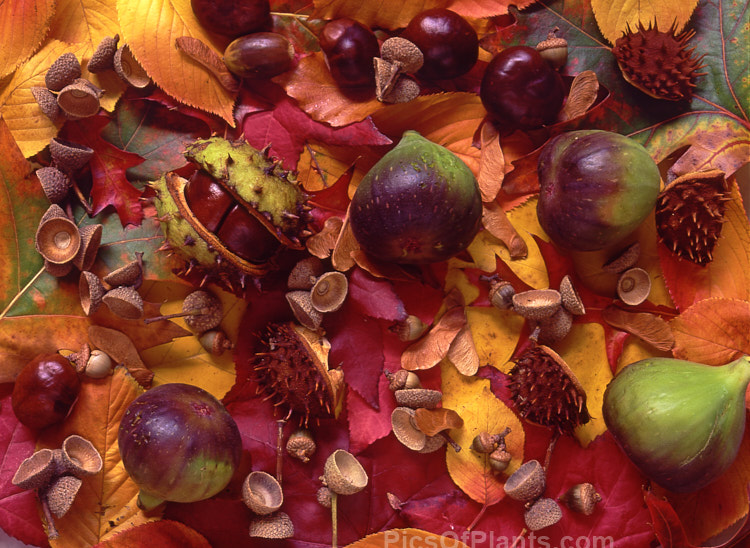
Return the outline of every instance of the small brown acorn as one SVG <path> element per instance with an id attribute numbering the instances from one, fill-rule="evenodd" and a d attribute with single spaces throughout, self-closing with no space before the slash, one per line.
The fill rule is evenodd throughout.
<path id="1" fill-rule="evenodd" d="M 593 514 L 596 504 L 603 499 L 597 492 L 593 484 L 589 483 L 581 483 L 571 487 L 559 500 L 572 510 L 587 516 Z"/>
<path id="2" fill-rule="evenodd" d="M 536 49 L 545 60 L 556 69 L 561 69 L 567 63 L 568 51 L 568 44 L 566 40 L 555 35 L 560 29 L 556 27 L 548 33 L 548 37 L 537 45 Z"/>
<path id="3" fill-rule="evenodd" d="M 87 70 L 92 73 L 100 73 L 114 68 L 114 56 L 117 49 L 117 45 L 119 41 L 119 35 L 117 34 L 113 37 L 106 37 L 102 39 L 87 64 Z"/>
<path id="4" fill-rule="evenodd" d="M 504 492 L 511 498 L 526 503 L 533 501 L 540 497 L 546 488 L 546 474 L 542 465 L 536 460 L 529 460 L 521 465 L 518 469 L 509 476 L 504 485 Z"/>
<path id="5" fill-rule="evenodd" d="M 45 84 L 48 89 L 52 91 L 59 91 L 71 83 L 76 79 L 81 77 L 81 67 L 79 61 L 74 53 L 69 52 L 63 54 L 55 60 L 48 70 L 45 76 Z"/>
<path id="6" fill-rule="evenodd" d="M 298 429 L 291 433 L 287 441 L 286 450 L 289 455 L 305 463 L 309 462 L 311 457 L 315 453 L 317 446 L 311 432 L 309 430 L 302 428 L 303 429 Z"/>

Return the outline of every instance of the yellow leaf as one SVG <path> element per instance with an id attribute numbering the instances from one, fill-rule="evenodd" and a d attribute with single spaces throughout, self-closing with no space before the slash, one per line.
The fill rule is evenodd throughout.
<path id="1" fill-rule="evenodd" d="M 0 36 L 2 36 L 3 45 L 0 49 L 0 79 L 12 72 L 31 56 L 44 39 L 49 29 L 49 23 L 55 11 L 55 0 L 35 0 L 31 1 L 19 0 L 8 0 L 0 4 Z"/>
<path id="2" fill-rule="evenodd" d="M 176 37 L 187 36 L 197 38 L 208 44 L 212 41 L 195 18 L 189 0 L 117 0 L 117 7 L 123 42 L 127 43 L 135 57 L 155 83 L 167 93 L 184 104 L 216 114 L 234 127 L 233 106 L 235 96 L 222 87 L 205 69 L 182 54 L 175 46 Z"/>
<path id="3" fill-rule="evenodd" d="M 698 0 L 677 1 L 673 0 L 653 0 L 645 3 L 638 0 L 591 0 L 591 5 L 596 21 L 603 36 L 612 44 L 626 31 L 629 25 L 631 29 L 636 30 L 640 21 L 646 28 L 651 23 L 656 22 L 659 29 L 665 31 L 669 29 L 674 23 L 678 32 L 682 30 L 689 20 L 698 3 Z"/>
<path id="4" fill-rule="evenodd" d="M 116 4 L 116 0 L 57 0 L 56 5 L 55 15 L 51 22 L 50 33 L 49 37 L 66 43 L 86 45 L 79 55 L 79 60 L 83 69 L 83 77 L 91 81 L 106 92 L 99 101 L 105 110 L 112 111 L 117 101 L 127 87 L 112 70 L 96 74 L 89 73 L 85 68 L 91 56 L 103 38 L 112 37 L 120 33 Z"/>
<path id="5" fill-rule="evenodd" d="M 451 432 L 451 436 L 463 449 L 459 452 L 448 449 L 446 455 L 448 472 L 458 487 L 471 498 L 481 504 L 489 506 L 498 502 L 504 497 L 503 480 L 504 476 L 495 474 L 487 462 L 488 456 L 471 451 L 470 447 L 475 436 L 481 432 L 499 433 L 508 426 L 512 430 L 505 438 L 508 452 L 514 456 L 504 474 L 509 474 L 516 470 L 522 461 L 525 437 L 523 428 L 515 413 L 496 397 L 489 388 L 489 380 L 463 376 L 451 365 L 443 362 L 442 367 L 442 376 L 443 406 L 457 412 L 464 422 L 463 428 Z"/>
<path id="6" fill-rule="evenodd" d="M 511 310 L 501 310 L 494 307 L 466 307 L 467 318 L 481 365 L 490 365 L 499 369 L 510 360 L 518 342 L 525 319 Z"/>
<path id="7" fill-rule="evenodd" d="M 607 429 L 603 419 L 602 408 L 604 391 L 612 376 L 611 368 L 608 361 L 603 327 L 597 323 L 574 324 L 569 335 L 554 349 L 565 361 L 576 376 L 585 391 L 587 399 L 587 406 L 591 419 L 588 423 L 578 427 L 575 432 L 576 437 L 584 447 Z"/>
<path id="8" fill-rule="evenodd" d="M 83 478 L 83 484 L 69 512 L 54 521 L 60 533 L 60 539 L 51 542 L 53 547 L 80 546 L 93 546 L 106 537 L 136 525 L 158 518 L 158 516 L 147 517 L 137 508 L 136 501 L 138 489 L 125 470 L 120 458 L 117 440 L 119 426 L 122 416 L 129 405 L 142 391 L 136 382 L 128 375 L 123 367 L 117 367 L 113 375 L 103 379 L 84 378 L 80 394 L 71 414 L 59 428 L 48 429 L 42 432 L 37 443 L 37 448 L 60 448 L 64 438 L 71 434 L 77 434 L 91 441 L 103 458 L 104 465 L 101 473 Z"/>
<path id="9" fill-rule="evenodd" d="M 349 544 L 346 548 L 382 548 L 390 546 L 397 548 L 406 546 L 413 547 L 432 547 L 468 548 L 467 545 L 459 541 L 454 537 L 446 537 L 438 535 L 425 531 L 410 528 L 408 529 L 394 529 L 369 535 L 353 543 Z"/>

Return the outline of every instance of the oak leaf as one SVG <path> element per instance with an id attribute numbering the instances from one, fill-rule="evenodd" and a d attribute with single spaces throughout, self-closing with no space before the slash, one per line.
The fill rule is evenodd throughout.
<path id="1" fill-rule="evenodd" d="M 617 0 L 612 2 L 604 0 L 591 0 L 591 6 L 602 34 L 612 45 L 629 28 L 636 30 L 640 21 L 646 28 L 654 20 L 661 30 L 667 30 L 674 24 L 678 32 L 682 30 L 689 20 L 698 3 L 698 0 L 691 0 L 684 2 L 671 2 L 667 0 L 661 0 L 647 3 L 635 2 L 628 0 Z"/>
<path id="2" fill-rule="evenodd" d="M 32 2 L 10 1 L 0 3 L 0 36 L 3 36 L 3 46 L 0 50 L 0 79 L 12 72 L 32 55 L 41 44 L 49 30 L 49 24 L 54 14 L 57 2 L 53 0 L 36 0 Z"/>

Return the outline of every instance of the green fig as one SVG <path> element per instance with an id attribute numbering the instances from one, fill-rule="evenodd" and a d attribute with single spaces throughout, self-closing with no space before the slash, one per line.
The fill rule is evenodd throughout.
<path id="1" fill-rule="evenodd" d="M 537 212 L 540 224 L 552 241 L 561 247 L 578 251 L 596 251 L 618 243 L 634 232 L 653 209 L 660 189 L 660 175 L 658 167 L 643 146 L 626 136 L 602 130 L 581 130 L 564 133 L 550 140 L 542 149 L 538 163 L 540 190 Z"/>
<path id="2" fill-rule="evenodd" d="M 744 356 L 723 366 L 711 366 L 669 358 L 648 358 L 626 366 L 609 384 L 604 393 L 603 414 L 607 427 L 632 462 L 649 478 L 671 491 L 680 493 L 696 491 L 711 483 L 727 470 L 736 457 L 744 434 L 745 420 L 745 392 L 750 380 L 750 358 Z"/>
<path id="3" fill-rule="evenodd" d="M 426 139 L 414 131 L 406 131 L 398 145 L 379 160 L 361 181 L 352 199 L 350 209 L 350 224 L 356 240 L 364 251 L 381 260 L 400 263 L 427 263 L 443 261 L 457 254 L 469 245 L 481 226 L 482 204 L 477 181 L 467 165 L 449 150 Z"/>

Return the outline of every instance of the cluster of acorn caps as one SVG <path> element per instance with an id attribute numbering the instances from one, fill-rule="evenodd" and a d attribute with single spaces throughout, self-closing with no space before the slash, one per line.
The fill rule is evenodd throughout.
<path id="1" fill-rule="evenodd" d="M 48 537 L 53 540 L 59 536 L 54 523 L 54 518 L 60 518 L 66 514 L 72 505 L 85 477 L 95 475 L 101 471 L 103 464 L 102 457 L 91 442 L 76 434 L 67 437 L 63 442 L 61 448 L 52 449 L 44 448 L 37 451 L 21 463 L 12 480 L 12 484 L 26 490 L 36 490 L 42 505 L 48 528 Z"/>
<path id="2" fill-rule="evenodd" d="M 287 281 L 287 286 L 289 290 L 286 294 L 287 301 L 295 317 L 300 324 L 309 329 L 316 330 L 320 328 L 325 315 L 339 310 L 344 303 L 348 293 L 348 281 L 346 275 L 338 271 L 326 271 L 324 263 L 316 257 L 308 257 L 300 261 L 291 269 Z"/>
<path id="3" fill-rule="evenodd" d="M 255 538 L 280 539 L 291 538 L 294 534 L 294 526 L 288 514 L 280 510 L 284 500 L 282 486 L 275 476 L 263 471 L 253 471 L 245 478 L 242 488 L 242 499 L 246 506 L 253 512 L 254 516 L 250 523 L 249 536 Z"/>
<path id="4" fill-rule="evenodd" d="M 487 462 L 491 469 L 496 473 L 503 472 L 508 466 L 513 456 L 508 452 L 505 438 L 512 430 L 507 426 L 502 432 L 494 434 L 483 431 L 476 435 L 472 442 L 471 449 L 476 453 L 483 455 L 487 455 Z"/>
<path id="5" fill-rule="evenodd" d="M 44 259 L 44 267 L 47 272 L 56 277 L 66 276 L 75 267 L 83 271 L 88 270 L 94 263 L 101 240 L 102 230 L 102 225 L 94 224 L 79 228 L 59 205 L 52 204 L 42 216 L 35 235 L 35 247 Z"/>
<path id="6" fill-rule="evenodd" d="M 342 449 L 338 449 L 329 455 L 324 464 L 324 472 L 320 479 L 323 485 L 317 492 L 317 501 L 323 506 L 329 508 L 334 504 L 334 499 L 340 495 L 353 495 L 363 490 L 367 485 L 369 481 L 368 475 L 360 462 L 350 453 Z"/>
<path id="7" fill-rule="evenodd" d="M 543 496 L 546 489 L 546 471 L 540 462 L 536 460 L 529 460 L 523 464 L 508 477 L 504 485 L 504 490 L 507 496 L 525 504 L 524 520 L 527 528 L 531 531 L 536 531 L 553 525 L 559 521 L 563 515 L 561 507 L 556 500 Z M 601 497 L 591 483 L 580 483 L 570 488 L 559 500 L 572 510 L 585 515 L 591 515 L 594 511 L 596 503 L 600 501 Z"/>

